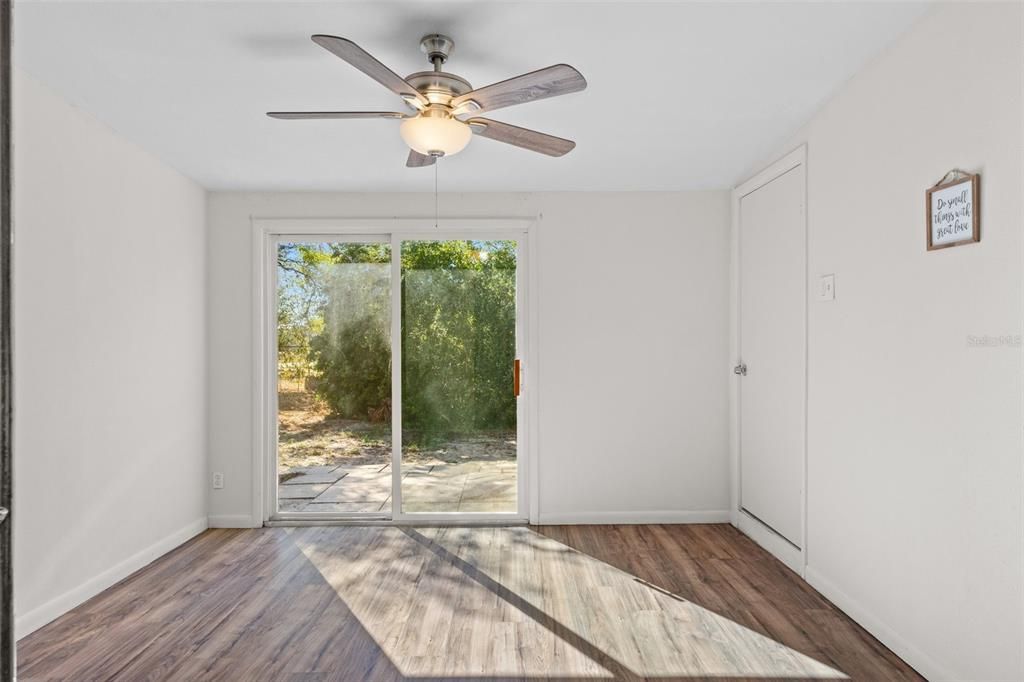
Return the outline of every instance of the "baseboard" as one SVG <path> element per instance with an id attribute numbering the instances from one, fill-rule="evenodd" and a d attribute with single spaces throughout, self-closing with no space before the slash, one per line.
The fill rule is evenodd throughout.
<path id="1" fill-rule="evenodd" d="M 804 556 L 802 550 L 795 546 L 757 519 L 740 510 L 734 517 L 733 524 L 742 532 L 796 573 L 802 577 L 805 576 Z"/>
<path id="2" fill-rule="evenodd" d="M 15 639 L 20 639 L 64 614 L 202 532 L 207 528 L 207 519 L 203 517 L 174 532 L 74 588 L 22 615 L 15 615 Z"/>
<path id="3" fill-rule="evenodd" d="M 251 515 L 212 515 L 208 517 L 208 528 L 252 528 L 258 526 L 253 524 Z"/>
<path id="4" fill-rule="evenodd" d="M 683 524 L 728 523 L 730 519 L 729 510 L 710 510 L 688 511 L 674 510 L 672 511 L 623 511 L 565 512 L 539 513 L 539 525 L 566 525 L 647 524 Z"/>
<path id="5" fill-rule="evenodd" d="M 806 581 L 819 592 L 896 654 L 928 680 L 961 680 L 969 677 L 959 674 L 955 674 L 942 666 L 907 641 L 812 567 L 806 566 Z"/>

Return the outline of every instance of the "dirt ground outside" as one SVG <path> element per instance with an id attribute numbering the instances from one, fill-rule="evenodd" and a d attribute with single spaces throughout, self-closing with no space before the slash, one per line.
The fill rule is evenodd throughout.
<path id="1" fill-rule="evenodd" d="M 391 463 L 391 430 L 389 421 L 375 422 L 346 419 L 332 416 L 326 406 L 312 392 L 304 390 L 301 384 L 281 382 L 278 398 L 278 469 L 281 482 L 302 471 L 315 467 L 384 464 Z M 409 446 L 403 448 L 403 463 L 418 465 L 451 464 L 487 461 L 501 461 L 514 462 L 516 458 L 515 432 L 476 433 L 447 441 L 428 448 Z"/>

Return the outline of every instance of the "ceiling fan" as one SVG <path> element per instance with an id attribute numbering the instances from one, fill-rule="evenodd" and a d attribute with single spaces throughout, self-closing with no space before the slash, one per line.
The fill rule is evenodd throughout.
<path id="1" fill-rule="evenodd" d="M 350 64 L 401 97 L 413 113 L 370 111 L 267 112 L 268 116 L 278 119 L 348 119 L 381 118 L 401 120 L 400 134 L 411 150 L 406 164 L 409 168 L 433 165 L 438 158 L 455 154 L 464 149 L 474 134 L 551 156 L 562 156 L 576 147 L 573 141 L 481 117 L 476 115 L 505 107 L 580 91 L 586 88 L 587 82 L 577 70 L 566 64 L 555 65 L 475 89 L 463 77 L 441 70 L 455 45 L 452 39 L 439 33 L 422 37 L 421 46 L 434 70 L 415 73 L 403 79 L 352 41 L 339 37 L 319 34 L 311 36 L 314 42 Z"/>

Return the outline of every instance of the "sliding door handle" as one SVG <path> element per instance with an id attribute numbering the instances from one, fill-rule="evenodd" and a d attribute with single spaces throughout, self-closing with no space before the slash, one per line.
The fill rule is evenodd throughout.
<path id="1" fill-rule="evenodd" d="M 0 507 L 0 523 L 2 523 L 7 517 L 9 513 L 9 510 L 5 507 Z"/>
<path id="2" fill-rule="evenodd" d="M 521 363 L 520 359 L 514 359 L 514 373 L 513 382 L 514 396 L 517 397 L 521 394 Z"/>

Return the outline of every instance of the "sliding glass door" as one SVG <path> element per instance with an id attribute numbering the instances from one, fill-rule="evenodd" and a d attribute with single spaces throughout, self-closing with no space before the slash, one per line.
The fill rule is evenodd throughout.
<path id="1" fill-rule="evenodd" d="M 277 513 L 293 513 L 390 516 L 392 443 L 391 394 L 391 246 L 386 239 L 356 241 L 339 239 L 327 241 L 280 240 L 277 245 Z"/>
<path id="2" fill-rule="evenodd" d="M 515 513 L 517 509 L 517 394 L 516 384 L 517 302 L 516 297 L 517 247 L 516 241 L 412 240 L 401 242 L 401 500 L 403 513 Z"/>
<path id="3" fill-rule="evenodd" d="M 445 520 L 526 518 L 520 450 L 524 411 L 522 402 L 523 306 L 521 268 L 523 235 L 446 239 L 394 234 L 362 236 L 333 234 L 312 236 L 276 235 L 273 240 L 273 297 L 274 407 L 276 424 L 271 519 L 359 518 Z"/>

